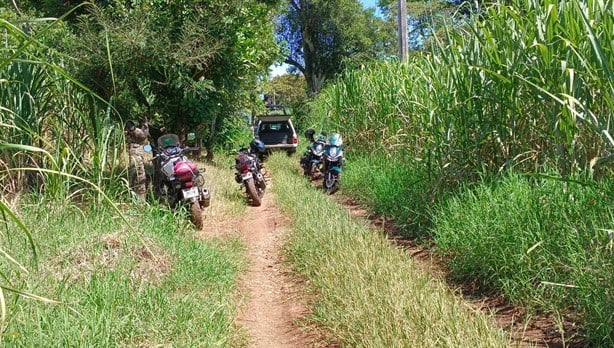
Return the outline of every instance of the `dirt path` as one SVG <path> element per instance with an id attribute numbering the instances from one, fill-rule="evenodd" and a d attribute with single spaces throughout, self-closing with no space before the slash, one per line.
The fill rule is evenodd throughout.
<path id="1" fill-rule="evenodd" d="M 248 207 L 242 216 L 228 220 L 223 212 L 214 212 L 213 223 L 204 235 L 224 238 L 238 235 L 246 244 L 249 269 L 240 277 L 239 290 L 241 295 L 240 308 L 236 323 L 248 337 L 244 345 L 249 348 L 318 347 L 337 347 L 334 343 L 312 328 L 306 328 L 298 322 L 309 314 L 309 310 L 302 304 L 303 289 L 301 284 L 292 278 L 283 260 L 282 249 L 285 240 L 287 228 L 290 224 L 275 205 L 274 196 L 269 191 L 264 197 L 261 207 Z M 521 347 L 528 346 L 555 348 L 561 347 L 560 334 L 551 318 L 533 318 L 527 322 L 521 310 L 508 305 L 499 297 L 473 296 L 463 291 L 466 302 L 474 308 L 495 313 L 493 324 L 511 333 Z M 398 238 L 394 222 L 389 219 L 371 215 L 363 208 L 347 197 L 337 195 L 332 198 L 344 205 L 355 217 L 370 221 L 376 229 L 382 229 L 387 232 L 391 240 L 405 247 L 423 269 L 436 277 L 445 278 L 445 269 L 427 249 L 408 240 Z M 458 288 L 458 284 L 452 286 Z"/>
<path id="2" fill-rule="evenodd" d="M 290 277 L 289 273 L 285 268 L 281 251 L 285 236 L 286 228 L 285 220 L 275 204 L 273 196 L 269 193 L 265 195 L 261 207 L 247 207 L 247 213 L 241 218 L 239 234 L 246 244 L 248 257 L 250 261 L 249 269 L 240 280 L 239 288 L 244 297 L 242 308 L 237 319 L 238 325 L 246 330 L 248 337 L 248 347 L 278 348 L 289 347 L 308 347 L 321 346 L 316 335 L 305 330 L 296 322 L 308 315 L 308 311 L 300 300 L 300 287 Z"/>

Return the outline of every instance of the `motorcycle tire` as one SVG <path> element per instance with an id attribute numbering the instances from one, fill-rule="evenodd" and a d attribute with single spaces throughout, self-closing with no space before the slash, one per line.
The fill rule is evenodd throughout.
<path id="1" fill-rule="evenodd" d="M 305 176 L 309 176 L 310 174 L 310 168 L 309 163 L 305 162 L 301 163 L 301 168 L 303 169 L 303 173 Z"/>
<path id="2" fill-rule="evenodd" d="M 202 208 L 200 207 L 200 203 L 197 201 L 195 201 L 191 203 L 190 210 L 191 220 L 197 229 L 201 230 L 203 227 L 203 223 Z"/>
<path id="3" fill-rule="evenodd" d="M 251 205 L 254 206 L 260 206 L 261 204 L 261 195 L 259 195 L 253 179 L 249 179 L 243 183 L 245 183 L 246 192 L 248 197 L 251 201 Z"/>
<path id="4" fill-rule="evenodd" d="M 318 168 L 316 163 L 311 163 L 310 169 L 309 172 L 309 176 L 310 176 L 312 180 L 315 180 L 317 178 L 318 172 Z"/>
<path id="5" fill-rule="evenodd" d="M 326 194 L 332 194 L 337 191 L 338 187 L 338 178 L 333 174 L 329 172 L 325 174 L 325 177 L 323 183 L 323 188 Z"/>

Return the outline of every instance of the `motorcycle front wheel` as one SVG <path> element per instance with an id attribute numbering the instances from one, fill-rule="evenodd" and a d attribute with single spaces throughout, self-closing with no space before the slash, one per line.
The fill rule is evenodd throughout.
<path id="1" fill-rule="evenodd" d="M 253 179 L 249 179 L 244 182 L 248 198 L 251 200 L 251 205 L 254 206 L 260 206 L 261 204 L 261 195 L 259 195 Z"/>
<path id="2" fill-rule="evenodd" d="M 325 192 L 326 193 L 330 195 L 337 191 L 338 187 L 338 179 L 337 175 L 329 171 L 329 172 L 326 173 L 323 183 L 323 188 Z"/>
<path id="3" fill-rule="evenodd" d="M 203 222 L 202 209 L 198 200 L 194 200 L 196 201 L 191 202 L 190 210 L 191 220 L 197 229 L 201 230 L 203 227 Z"/>

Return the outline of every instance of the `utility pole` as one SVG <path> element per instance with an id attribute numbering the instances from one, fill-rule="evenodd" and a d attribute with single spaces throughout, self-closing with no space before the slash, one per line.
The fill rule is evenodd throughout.
<path id="1" fill-rule="evenodd" d="M 408 53 L 408 47 L 407 24 L 407 11 L 406 0 L 399 0 L 398 3 L 399 10 L 398 13 L 398 24 L 399 56 L 399 60 L 403 63 L 407 63 Z"/>

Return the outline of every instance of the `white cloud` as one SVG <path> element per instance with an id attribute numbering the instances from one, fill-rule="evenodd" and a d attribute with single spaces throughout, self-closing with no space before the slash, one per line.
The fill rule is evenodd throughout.
<path id="1" fill-rule="evenodd" d="M 269 67 L 269 78 L 273 78 L 279 76 L 287 74 L 287 69 L 290 66 L 284 63 L 282 65 L 278 65 L 274 64 Z"/>

